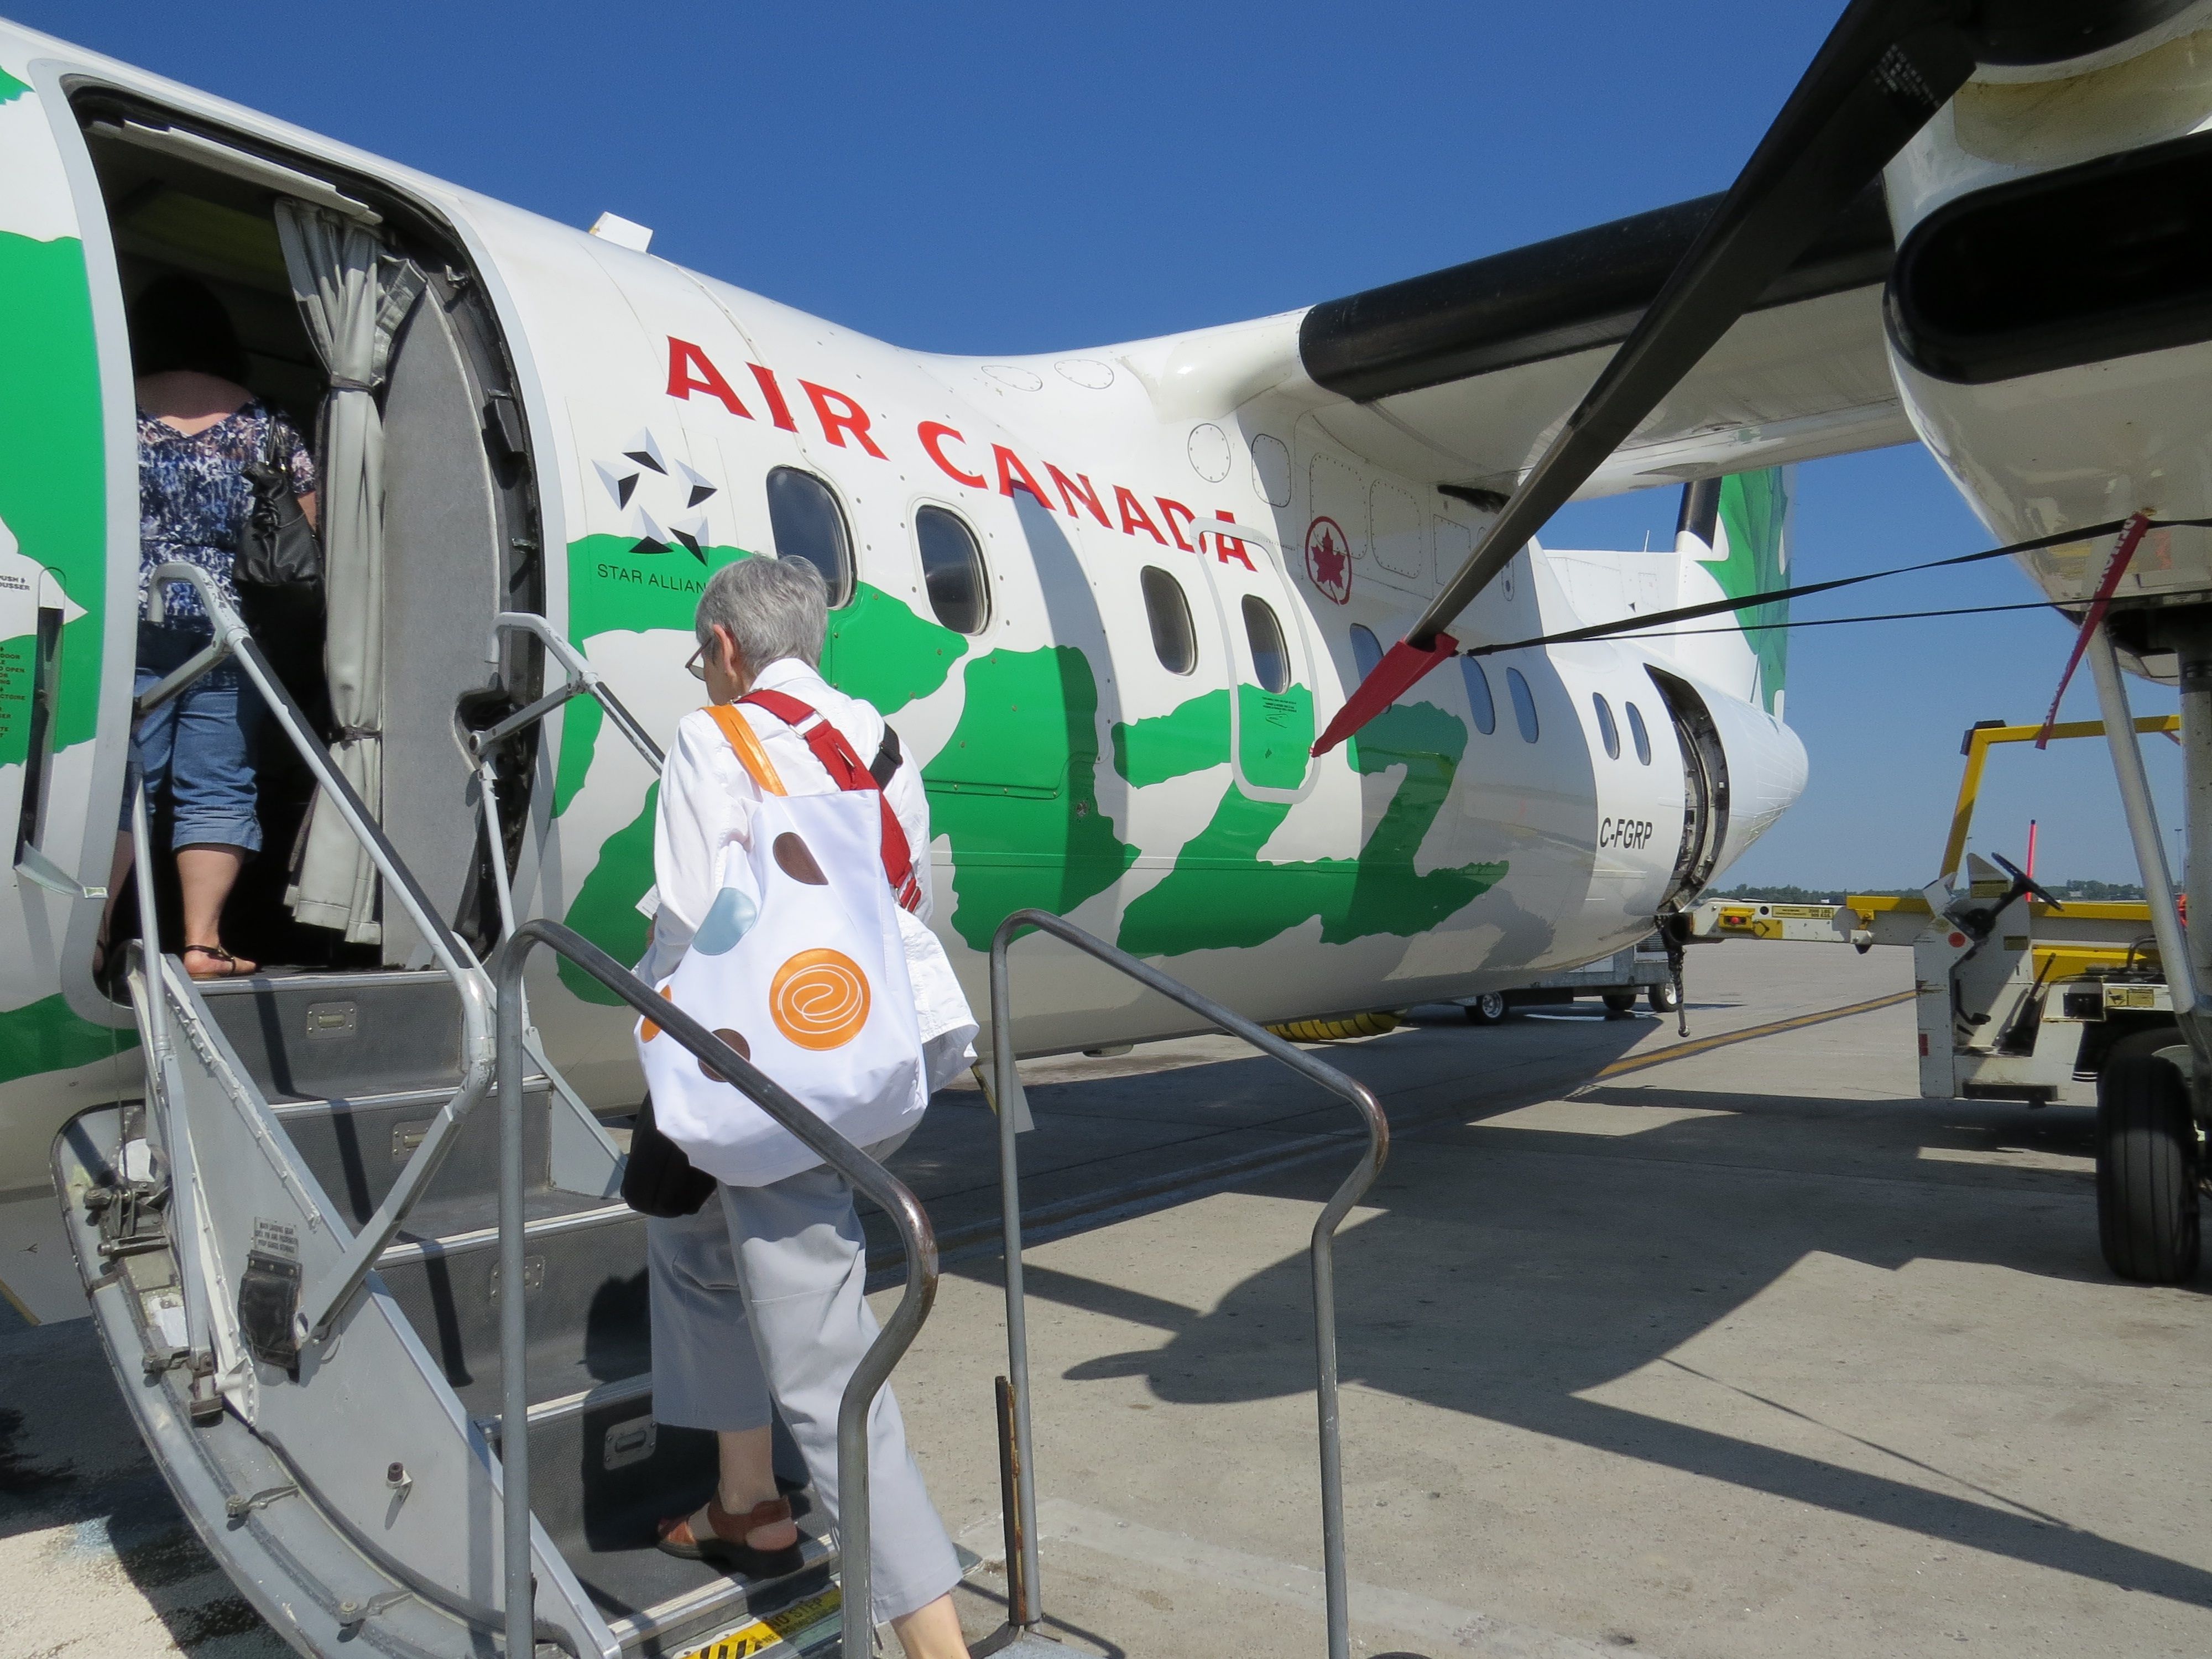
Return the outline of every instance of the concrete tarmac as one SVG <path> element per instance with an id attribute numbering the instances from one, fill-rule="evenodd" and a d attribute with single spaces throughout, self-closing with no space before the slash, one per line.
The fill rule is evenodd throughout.
<path id="1" fill-rule="evenodd" d="M 1911 1007 L 1900 1003 L 1710 1047 L 1703 1040 L 1876 1000 L 1910 988 L 1905 952 L 1729 944 L 1692 954 L 1692 1047 L 1677 1057 L 1673 1021 L 1531 1015 L 1486 1030 L 1432 1009 L 1394 1035 L 1322 1051 L 1382 1093 L 1395 1125 L 1392 1161 L 1338 1248 L 1346 1480 L 1355 1650 L 1371 1655 L 1915 1655 L 1960 1650 L 2196 1655 L 2212 1649 L 2212 1307 L 2203 1290 L 2117 1284 L 2097 1255 L 2087 1112 L 1916 1099 Z M 1341 1108 L 1224 1041 L 1199 1038 L 1114 1057 L 1025 1066 L 1039 1131 L 1025 1140 L 1032 1357 L 1047 1613 L 1074 1647 L 1109 1656 L 1323 1651 L 1306 1233 L 1354 1150 Z M 146 1462 L 84 1324 L 1 1331 L 0 1441 L 0 1656 L 184 1652 L 221 1659 L 283 1651 L 201 1553 Z M 991 1115 L 970 1091 L 944 1097 L 898 1162 L 949 1243 L 938 1307 L 896 1382 L 912 1436 L 948 1525 L 981 1555 L 1002 1554 L 989 1377 L 1004 1365 Z M 975 1634 L 1002 1616 L 995 1559 L 960 1594 Z"/>

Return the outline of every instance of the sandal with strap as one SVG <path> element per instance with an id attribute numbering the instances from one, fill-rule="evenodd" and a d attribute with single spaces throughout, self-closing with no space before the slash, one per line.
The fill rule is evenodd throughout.
<path id="1" fill-rule="evenodd" d="M 179 954 L 187 958 L 196 954 L 222 964 L 212 972 L 196 971 L 186 963 L 187 972 L 195 981 L 251 975 L 258 969 L 258 963 L 241 961 L 226 950 L 198 945 L 185 945 Z"/>
<path id="2" fill-rule="evenodd" d="M 658 1547 L 662 1552 L 684 1559 L 702 1561 L 746 1578 L 771 1578 L 797 1571 L 804 1562 L 798 1542 L 781 1549 L 763 1550 L 744 1541 L 750 1533 L 762 1528 L 793 1520 L 789 1498 L 781 1496 L 760 1503 L 740 1516 L 721 1508 L 718 1493 L 696 1515 L 661 1520 L 657 1526 Z"/>

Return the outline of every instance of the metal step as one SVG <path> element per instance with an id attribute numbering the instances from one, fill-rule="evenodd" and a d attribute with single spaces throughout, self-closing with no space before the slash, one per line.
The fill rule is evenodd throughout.
<path id="1" fill-rule="evenodd" d="M 356 1225 L 367 1221 L 385 1199 L 430 1124 L 453 1094 L 451 1080 L 434 1086 L 276 1104 L 271 1109 L 303 1162 L 349 1221 Z M 500 1125 L 495 1085 L 461 1125 L 442 1165 L 416 1208 L 416 1233 L 423 1206 L 481 1198 L 495 1214 Z M 526 1182 L 535 1188 L 550 1182 L 550 1133 L 544 1106 L 550 1086 L 543 1076 L 528 1079 L 525 1096 Z"/>
<path id="2" fill-rule="evenodd" d="M 442 972 L 397 970 L 346 973 L 270 973 L 196 982 L 195 988 L 243 1065 L 271 1104 L 386 1094 L 453 1085 L 463 1067 L 458 995 L 451 981 Z"/>
<path id="3" fill-rule="evenodd" d="M 563 1398 L 650 1369 L 645 1219 L 619 1203 L 543 1189 L 526 1200 L 525 1289 L 532 1401 Z M 388 1249 L 379 1261 L 379 1276 L 472 1415 L 495 1412 L 499 1395 L 499 1310 L 505 1289 L 496 1272 L 496 1200 L 426 1201 L 410 1218 L 413 1237 Z"/>

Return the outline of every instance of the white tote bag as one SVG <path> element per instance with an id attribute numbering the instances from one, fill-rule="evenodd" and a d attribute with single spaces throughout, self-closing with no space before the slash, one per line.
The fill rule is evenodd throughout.
<path id="1" fill-rule="evenodd" d="M 869 792 L 784 796 L 755 770 L 765 794 L 752 823 L 750 849 L 731 846 L 722 854 L 716 898 L 661 994 L 710 1030 L 849 1140 L 862 1147 L 913 1128 L 928 1103 L 928 1087 L 905 942 L 881 861 L 881 809 Z M 697 1168 L 735 1186 L 763 1186 L 819 1165 L 821 1158 L 649 1021 L 640 1020 L 635 1033 L 658 1126 Z"/>

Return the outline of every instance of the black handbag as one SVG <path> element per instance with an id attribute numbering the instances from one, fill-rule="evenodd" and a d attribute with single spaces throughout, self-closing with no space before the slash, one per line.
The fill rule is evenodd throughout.
<path id="1" fill-rule="evenodd" d="M 715 1193 L 715 1179 L 693 1167 L 682 1150 L 656 1127 L 649 1093 L 641 1105 L 634 1127 L 620 1194 L 627 1206 L 644 1215 L 665 1218 L 683 1218 L 697 1212 Z"/>
<path id="2" fill-rule="evenodd" d="M 323 559 L 319 537 L 301 508 L 293 484 L 289 459 L 279 448 L 280 422 L 272 416 L 267 420 L 261 454 L 242 470 L 252 490 L 252 502 L 234 565 L 234 580 L 246 586 L 301 594 L 319 587 L 323 579 Z"/>

